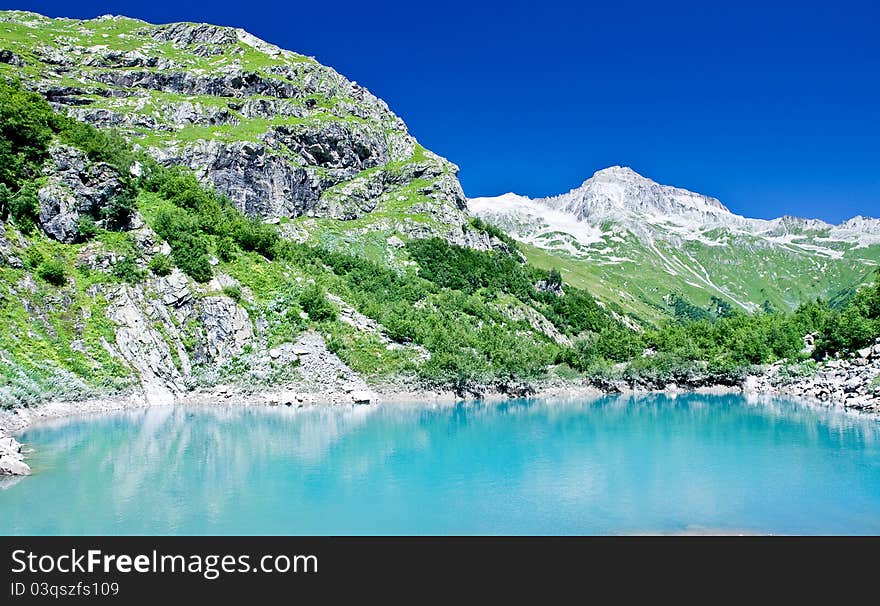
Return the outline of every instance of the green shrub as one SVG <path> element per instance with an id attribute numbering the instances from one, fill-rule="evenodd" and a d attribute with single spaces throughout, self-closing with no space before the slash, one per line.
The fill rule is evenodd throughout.
<path id="1" fill-rule="evenodd" d="M 224 262 L 229 262 L 234 261 L 237 255 L 236 245 L 230 237 L 224 236 L 219 239 L 216 248 L 216 253 L 219 259 Z"/>
<path id="2" fill-rule="evenodd" d="M 279 239 L 279 236 L 274 226 L 263 223 L 257 219 L 242 219 L 237 222 L 233 232 L 233 238 L 238 245 L 243 249 L 247 251 L 254 251 L 270 259 L 274 258 L 274 248 Z"/>
<path id="3" fill-rule="evenodd" d="M 112 271 L 113 276 L 122 281 L 127 283 L 134 284 L 143 280 L 145 276 L 145 272 L 137 267 L 137 259 L 131 255 L 125 255 L 114 264 Z"/>
<path id="4" fill-rule="evenodd" d="M 240 302 L 242 297 L 242 291 L 240 286 L 234 284 L 223 287 L 223 293 L 232 299 L 236 302 Z"/>
<path id="5" fill-rule="evenodd" d="M 207 237 L 199 229 L 193 218 L 186 210 L 180 208 L 162 209 L 158 214 L 154 222 L 154 228 L 158 235 L 168 241 L 172 249 L 172 257 L 176 266 L 196 281 L 203 282 L 210 280 L 212 271 L 209 260 Z"/>
<path id="6" fill-rule="evenodd" d="M 172 261 L 170 256 L 160 253 L 153 256 L 148 265 L 149 270 L 158 276 L 166 276 L 171 273 L 173 266 Z"/>
<path id="7" fill-rule="evenodd" d="M 56 259 L 48 259 L 41 262 L 36 271 L 38 277 L 51 284 L 57 286 L 62 286 L 66 284 L 66 271 L 64 263 L 60 260 Z"/>
<path id="8" fill-rule="evenodd" d="M 35 270 L 47 259 L 42 251 L 42 250 L 34 246 L 26 248 L 24 255 L 24 261 L 25 267 L 31 270 Z"/>
<path id="9" fill-rule="evenodd" d="M 0 182 L 14 192 L 18 191 L 25 180 L 34 178 L 40 174 L 40 168 L 48 156 L 48 148 L 63 117 L 56 114 L 45 100 L 37 94 L 23 90 L 19 83 L 9 83 L 4 80 L 0 84 Z"/>
<path id="10" fill-rule="evenodd" d="M 32 232 L 36 226 L 39 220 L 38 186 L 36 182 L 28 182 L 14 195 L 8 200 L 9 208 L 9 215 L 22 231 L 26 233 Z"/>
<path id="11" fill-rule="evenodd" d="M 132 216 L 136 210 L 136 195 L 131 189 L 127 189 L 112 197 L 101 210 L 101 215 L 105 222 L 107 229 L 114 231 L 121 231 L 127 229 L 130 224 Z"/>
<path id="12" fill-rule="evenodd" d="M 98 233 L 98 228 L 93 218 L 88 215 L 80 215 L 77 221 L 77 228 L 78 240 L 83 241 L 88 241 L 95 237 Z"/>
<path id="13" fill-rule="evenodd" d="M 203 236 L 191 234 L 184 234 L 171 241 L 172 255 L 175 265 L 192 278 L 198 282 L 208 282 L 212 276 L 212 268 L 210 264 L 207 246 Z"/>
<path id="14" fill-rule="evenodd" d="M 114 166 L 125 179 L 136 156 L 130 144 L 118 133 L 112 130 L 100 129 L 86 123 L 68 119 L 63 121 L 59 134 L 62 141 L 81 150 L 93 161 L 103 162 Z"/>
<path id="15" fill-rule="evenodd" d="M 312 321 L 318 322 L 331 320 L 335 320 L 337 316 L 337 310 L 329 301 L 326 296 L 326 292 L 322 288 L 317 285 L 310 285 L 304 289 L 299 298 L 300 305 Z"/>

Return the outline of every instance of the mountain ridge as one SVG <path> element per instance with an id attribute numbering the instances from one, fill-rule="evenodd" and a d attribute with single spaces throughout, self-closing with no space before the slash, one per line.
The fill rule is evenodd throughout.
<path id="1" fill-rule="evenodd" d="M 366 88 L 310 57 L 273 45 L 240 28 L 188 22 L 156 24 L 123 16 L 104 16 L 88 20 L 54 19 L 28 11 L 0 11 L 0 30 L 3 34 L 0 76 L 20 78 L 26 87 L 43 95 L 57 110 L 99 128 L 114 128 L 165 165 L 185 165 L 231 200 L 244 214 L 266 220 L 292 220 L 285 228 L 293 238 L 347 247 L 354 244 L 378 254 L 386 239 L 396 234 L 415 237 L 435 235 L 463 245 L 486 249 L 494 244 L 488 236 L 471 228 L 456 165 L 426 149 L 409 133 L 403 120 Z M 374 233 L 369 244 L 353 242 L 345 232 Z"/>
<path id="2" fill-rule="evenodd" d="M 578 187 L 563 194 L 535 199 L 510 193 L 495 197 L 471 197 L 467 203 L 472 213 L 506 231 L 525 244 L 534 247 L 530 257 L 548 266 L 555 264 L 570 271 L 575 265 L 585 273 L 582 286 L 590 283 L 585 274 L 592 275 L 607 294 L 634 312 L 654 316 L 671 294 L 679 292 L 702 305 L 709 297 L 696 291 L 702 289 L 752 312 L 767 301 L 778 307 L 791 307 L 816 296 L 832 298 L 841 290 L 850 290 L 863 283 L 880 260 L 880 219 L 858 216 L 835 225 L 820 220 L 785 216 L 770 220 L 751 218 L 734 213 L 716 198 L 655 182 L 628 167 L 614 166 L 596 171 Z M 660 268 L 639 298 L 649 306 L 627 304 L 627 284 L 653 268 Z M 775 284 L 781 274 L 787 274 L 782 284 Z M 549 253 L 555 258 L 538 258 Z"/>
<path id="3" fill-rule="evenodd" d="M 737 219 L 744 219 L 758 223 L 780 224 L 793 223 L 808 226 L 812 229 L 835 228 L 859 229 L 872 233 L 880 231 L 880 218 L 859 214 L 835 224 L 821 219 L 790 214 L 786 214 L 770 219 L 753 218 L 733 212 L 717 198 L 697 193 L 682 187 L 662 184 L 637 172 L 629 166 L 621 165 L 612 165 L 605 168 L 596 170 L 591 177 L 585 180 L 578 186 L 564 193 L 533 198 L 510 191 L 494 196 L 475 196 L 468 199 L 469 203 L 488 203 L 493 200 L 518 198 L 531 200 L 547 204 L 549 207 L 558 209 L 560 203 L 569 201 L 573 196 L 582 195 L 594 182 L 619 184 L 635 181 L 650 187 L 655 186 L 665 191 L 678 193 L 704 202 L 709 209 L 730 215 Z M 614 202 L 627 201 L 624 199 L 610 199 Z"/>

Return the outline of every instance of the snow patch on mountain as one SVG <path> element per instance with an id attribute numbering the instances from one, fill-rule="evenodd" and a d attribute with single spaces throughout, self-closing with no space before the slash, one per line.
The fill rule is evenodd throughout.
<path id="1" fill-rule="evenodd" d="M 587 222 L 578 220 L 575 216 L 567 212 L 553 208 L 524 196 L 508 193 L 497 197 L 468 199 L 468 206 L 471 212 L 494 223 L 515 224 L 515 234 L 520 238 L 541 247 L 549 247 L 554 244 L 572 254 L 578 254 L 581 247 L 604 241 L 601 229 Z"/>
<path id="2" fill-rule="evenodd" d="M 539 247 L 562 251 L 579 257 L 600 251 L 589 247 L 602 242 L 623 242 L 627 233 L 635 235 L 641 243 L 652 248 L 655 241 L 664 241 L 679 244 L 685 241 L 696 241 L 710 247 L 728 246 L 746 238 L 766 245 L 834 258 L 844 256 L 839 244 L 860 247 L 880 244 L 880 219 L 857 217 L 836 226 L 817 220 L 786 216 L 771 220 L 747 218 L 733 213 L 717 199 L 680 188 L 663 185 L 644 177 L 628 167 L 614 166 L 596 172 L 580 186 L 564 194 L 540 199 L 532 199 L 511 193 L 496 197 L 473 198 L 468 202 L 471 212 L 507 230 L 519 239 Z"/>

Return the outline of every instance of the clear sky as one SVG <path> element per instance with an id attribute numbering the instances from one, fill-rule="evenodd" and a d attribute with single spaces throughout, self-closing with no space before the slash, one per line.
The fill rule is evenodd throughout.
<path id="1" fill-rule="evenodd" d="M 598 169 L 614 164 L 627 165 L 655 180 L 718 197 L 734 211 L 759 218 L 792 214 L 836 221 L 858 214 L 880 216 L 880 9 L 875 2 L 825 1 L 650 2 L 500 1 L 313 1 L 306 2 L 122 0 L 32 1 L 2 4 L 54 16 L 88 18 L 108 13 L 128 15 L 154 22 L 200 21 L 239 26 L 268 41 L 317 58 L 386 100 L 424 145 L 459 164 L 461 180 L 468 196 L 493 195 L 509 191 L 535 196 L 557 194 L 576 186 Z"/>

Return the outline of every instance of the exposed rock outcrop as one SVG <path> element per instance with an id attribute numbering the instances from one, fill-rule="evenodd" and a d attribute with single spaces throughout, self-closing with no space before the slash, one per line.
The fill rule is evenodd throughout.
<path id="1" fill-rule="evenodd" d="M 19 40 L 0 53 L 0 61 L 15 63 L 23 51 L 33 58 L 34 75 L 25 85 L 42 94 L 57 108 L 96 126 L 116 128 L 165 164 L 181 164 L 192 168 L 203 182 L 212 184 L 246 214 L 263 219 L 308 216 L 350 220 L 390 211 L 400 235 L 411 237 L 442 237 L 467 246 L 492 247 L 491 239 L 470 228 L 455 165 L 420 148 L 400 118 L 364 87 L 308 57 L 278 48 L 239 29 L 205 24 L 181 23 L 157 25 L 120 17 L 83 21 L 50 19 L 33 13 L 7 12 L 0 19 L 21 30 Z M 48 232 L 63 242 L 73 241 L 77 217 L 101 204 L 100 183 L 72 181 L 62 169 L 56 169 L 40 195 L 41 213 Z M 401 215 L 413 216 L 425 213 L 429 221 L 403 222 Z M 52 33 L 32 43 L 32 29 Z"/>
<path id="2" fill-rule="evenodd" d="M 51 158 L 44 171 L 47 176 L 47 183 L 38 191 L 39 207 L 39 219 L 44 231 L 57 240 L 67 243 L 75 241 L 78 235 L 78 222 L 81 216 L 98 217 L 100 211 L 112 198 L 121 194 L 124 188 L 116 169 L 105 163 L 89 161 L 81 151 L 68 146 L 56 145 L 49 150 Z"/>
<path id="3" fill-rule="evenodd" d="M 15 253 L 12 246 L 7 238 L 6 231 L 6 227 L 2 220 L 0 223 L 0 265 L 4 264 L 14 268 L 20 268 L 24 266 L 21 260 Z"/>
<path id="4" fill-rule="evenodd" d="M 122 356 L 137 372 L 147 398 L 152 403 L 170 403 L 185 391 L 194 364 L 222 364 L 241 352 L 254 338 L 252 323 L 245 309 L 225 295 L 196 296 L 197 286 L 178 270 L 174 270 L 169 276 L 150 280 L 143 286 L 120 286 L 108 294 L 107 316 L 116 324 L 116 345 Z"/>
<path id="5" fill-rule="evenodd" d="M 299 336 L 293 346 L 292 351 L 297 355 L 299 362 L 298 373 L 307 387 L 327 391 L 335 391 L 342 390 L 348 393 L 356 391 L 370 391 L 365 381 L 334 354 L 328 350 L 322 335 L 312 331 L 308 331 Z"/>

